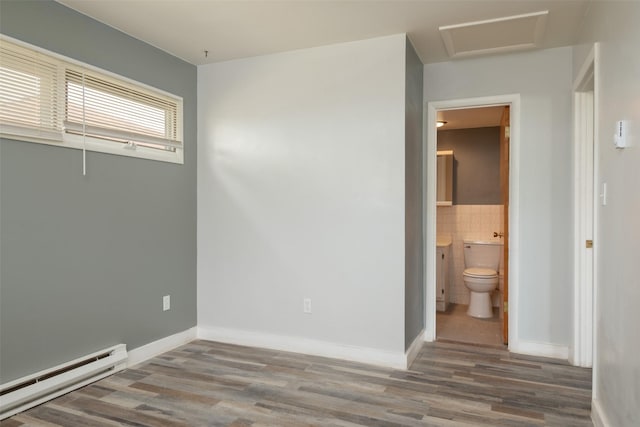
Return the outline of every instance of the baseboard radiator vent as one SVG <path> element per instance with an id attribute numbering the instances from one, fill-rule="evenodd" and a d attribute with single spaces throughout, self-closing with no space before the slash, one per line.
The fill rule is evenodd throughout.
<path id="1" fill-rule="evenodd" d="M 120 344 L 79 358 L 40 372 L 0 385 L 0 420 L 4 419 L 30 408 L 122 370 L 126 368 L 127 362 L 127 352 L 125 344 Z"/>

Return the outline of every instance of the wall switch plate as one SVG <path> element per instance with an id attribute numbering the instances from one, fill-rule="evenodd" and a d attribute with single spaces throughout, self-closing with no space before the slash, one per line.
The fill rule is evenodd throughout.
<path id="1" fill-rule="evenodd" d="M 607 205 L 607 183 L 603 183 L 602 186 L 602 191 L 600 195 L 602 207 Z"/>
<path id="2" fill-rule="evenodd" d="M 163 296 L 163 311 L 166 311 L 170 309 L 170 295 L 167 295 Z"/>
<path id="3" fill-rule="evenodd" d="M 312 312 L 311 309 L 311 299 L 309 298 L 304 298 L 303 301 L 303 312 L 309 314 Z"/>

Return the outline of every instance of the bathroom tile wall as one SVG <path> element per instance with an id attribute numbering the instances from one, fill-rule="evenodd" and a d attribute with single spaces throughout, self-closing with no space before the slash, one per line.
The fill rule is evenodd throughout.
<path id="1" fill-rule="evenodd" d="M 449 302 L 459 304 L 469 304 L 469 292 L 463 281 L 464 262 L 463 253 L 463 240 L 467 239 L 480 240 L 501 241 L 502 239 L 493 237 L 493 232 L 503 232 L 503 205 L 454 205 L 437 207 L 437 235 L 442 236 L 450 236 L 452 241 L 449 277 L 450 277 Z M 499 306 L 499 295 L 496 290 L 493 297 L 493 306 Z"/>

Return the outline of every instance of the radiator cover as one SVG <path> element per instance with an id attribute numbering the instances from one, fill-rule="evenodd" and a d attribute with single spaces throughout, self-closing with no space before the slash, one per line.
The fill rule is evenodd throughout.
<path id="1" fill-rule="evenodd" d="M 11 416 L 105 377 L 127 368 L 127 352 L 125 344 L 118 344 L 28 376 L 0 385 L 0 420 Z"/>

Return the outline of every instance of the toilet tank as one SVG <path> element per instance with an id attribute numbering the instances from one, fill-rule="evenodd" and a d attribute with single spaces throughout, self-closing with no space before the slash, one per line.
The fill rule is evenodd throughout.
<path id="1" fill-rule="evenodd" d="M 498 271 L 499 266 L 502 255 L 502 243 L 498 242 L 464 240 L 463 245 L 464 258 L 465 268 L 489 268 Z"/>

